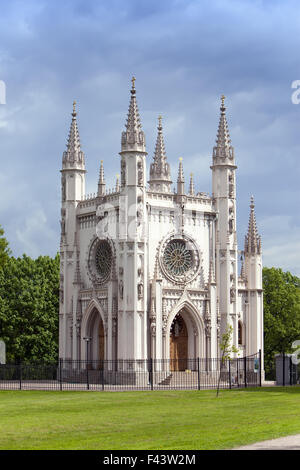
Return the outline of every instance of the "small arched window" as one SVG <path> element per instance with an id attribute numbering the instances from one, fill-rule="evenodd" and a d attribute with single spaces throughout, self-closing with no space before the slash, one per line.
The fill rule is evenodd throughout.
<path id="1" fill-rule="evenodd" d="M 241 321 L 239 321 L 238 324 L 238 345 L 242 345 L 243 343 L 243 326 Z"/>

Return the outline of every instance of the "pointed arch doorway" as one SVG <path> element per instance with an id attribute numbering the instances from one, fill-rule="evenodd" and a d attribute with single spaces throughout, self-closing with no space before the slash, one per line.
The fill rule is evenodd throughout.
<path id="1" fill-rule="evenodd" d="M 87 345 L 83 339 L 82 344 L 82 358 L 88 361 L 88 367 L 92 369 L 103 369 L 104 361 L 106 357 L 106 338 L 104 324 L 102 316 L 97 306 L 92 305 L 90 309 L 86 312 L 84 320 L 82 327 L 83 333 L 83 338 L 89 336 L 90 340 Z"/>
<path id="2" fill-rule="evenodd" d="M 187 369 L 188 349 L 188 330 L 185 322 L 183 317 L 180 312 L 175 316 L 175 317 L 171 325 L 170 332 L 170 356 L 171 362 L 170 366 L 171 370 L 176 371 L 182 371 Z"/>

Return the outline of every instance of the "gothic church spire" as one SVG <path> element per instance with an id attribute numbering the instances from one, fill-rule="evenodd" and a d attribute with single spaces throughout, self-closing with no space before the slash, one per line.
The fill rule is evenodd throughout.
<path id="1" fill-rule="evenodd" d="M 84 169 L 85 165 L 84 154 L 81 150 L 80 140 L 77 122 L 76 115 L 77 117 L 76 108 L 76 101 L 74 101 L 73 106 L 72 119 L 68 138 L 67 145 L 67 150 L 63 154 L 63 168 L 75 168 Z"/>
<path id="2" fill-rule="evenodd" d="M 138 151 L 145 152 L 145 137 L 141 124 L 137 103 L 136 99 L 135 78 L 133 76 L 132 81 L 131 96 L 127 118 L 126 129 L 123 133 L 122 131 L 121 149 L 122 152 L 131 151 Z"/>
<path id="3" fill-rule="evenodd" d="M 249 223 L 248 228 L 248 232 L 246 236 L 245 237 L 245 253 L 254 254 L 259 253 L 257 254 L 261 254 L 261 238 L 258 233 L 255 215 L 254 208 L 255 208 L 253 195 L 252 197 L 251 195 L 250 212 Z"/>
<path id="4" fill-rule="evenodd" d="M 213 151 L 213 160 L 214 164 L 221 163 L 226 163 L 226 160 L 234 160 L 234 151 L 231 145 L 231 141 L 229 133 L 229 130 L 226 117 L 226 108 L 224 102 L 226 96 L 222 95 L 221 100 L 220 115 L 218 128 L 216 141 L 216 145 Z"/>
<path id="5" fill-rule="evenodd" d="M 158 131 L 153 161 L 150 166 L 150 190 L 155 190 L 163 192 L 170 192 L 171 188 L 172 180 L 171 182 L 170 168 L 169 164 L 167 160 L 163 135 L 162 121 L 162 117 L 160 115 L 158 118 Z"/>

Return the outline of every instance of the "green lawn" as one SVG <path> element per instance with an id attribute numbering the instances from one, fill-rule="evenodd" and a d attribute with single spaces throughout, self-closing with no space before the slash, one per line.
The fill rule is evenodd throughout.
<path id="1" fill-rule="evenodd" d="M 174 450 L 226 449 L 249 443 L 296 433 L 300 433 L 300 387 L 286 388 L 270 388 L 222 391 L 217 399 L 215 391 L 111 392 L 66 392 L 0 391 L 0 449 L 102 449 L 111 450 L 134 449 L 156 450 L 163 449 Z"/>

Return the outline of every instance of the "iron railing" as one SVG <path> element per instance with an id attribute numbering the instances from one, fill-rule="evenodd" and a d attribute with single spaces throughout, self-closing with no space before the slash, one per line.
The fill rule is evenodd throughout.
<path id="1" fill-rule="evenodd" d="M 252 356 L 222 361 L 216 358 L 174 359 L 119 360 L 86 361 L 60 360 L 56 363 L 30 364 L 25 363 L 0 365 L 0 390 L 87 390 L 159 390 L 182 389 L 216 389 L 219 385 L 220 389 L 261 386 L 261 355 L 258 353 Z"/>

